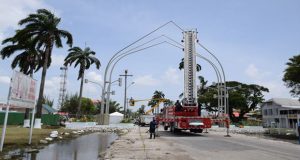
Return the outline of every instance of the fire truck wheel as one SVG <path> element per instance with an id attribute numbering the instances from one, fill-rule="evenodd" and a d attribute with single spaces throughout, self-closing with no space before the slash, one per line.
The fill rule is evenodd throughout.
<path id="1" fill-rule="evenodd" d="M 173 132 L 176 133 L 181 132 L 181 130 L 176 128 L 175 127 Z"/>
<path id="2" fill-rule="evenodd" d="M 203 131 L 203 129 L 190 129 L 190 132 L 198 133 L 202 133 Z"/>
<path id="3" fill-rule="evenodd" d="M 170 127 L 170 131 L 173 132 L 174 132 L 174 126 L 172 124 Z"/>

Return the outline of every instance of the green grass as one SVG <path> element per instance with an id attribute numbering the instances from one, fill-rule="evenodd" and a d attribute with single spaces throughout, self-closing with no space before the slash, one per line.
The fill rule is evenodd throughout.
<path id="1" fill-rule="evenodd" d="M 5 139 L 4 144 L 5 145 L 24 145 L 28 144 L 29 140 L 29 138 L 30 128 L 24 128 L 21 126 L 7 126 Z M 68 132 L 71 130 L 67 130 L 63 128 L 52 129 L 46 128 L 42 128 L 44 129 L 33 129 L 32 140 L 32 144 L 38 144 L 40 140 L 40 139 L 44 139 L 44 138 L 49 136 L 51 131 L 57 130 L 59 133 L 64 132 Z M 1 129 L 0 133 L 2 136 L 2 125 L 0 129 Z"/>

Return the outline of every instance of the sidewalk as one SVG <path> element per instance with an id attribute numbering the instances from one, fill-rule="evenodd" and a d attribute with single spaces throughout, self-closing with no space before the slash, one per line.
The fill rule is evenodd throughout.
<path id="1" fill-rule="evenodd" d="M 106 152 L 105 159 L 120 160 L 134 159 L 137 160 L 166 160 L 164 159 L 180 160 L 184 159 L 187 160 L 191 160 L 188 155 L 185 151 L 173 145 L 173 143 L 164 139 L 160 137 L 156 137 L 156 139 L 149 139 L 149 133 L 146 133 L 149 127 L 140 127 L 136 126 L 127 134 L 122 136 L 117 140 L 112 145 Z"/>

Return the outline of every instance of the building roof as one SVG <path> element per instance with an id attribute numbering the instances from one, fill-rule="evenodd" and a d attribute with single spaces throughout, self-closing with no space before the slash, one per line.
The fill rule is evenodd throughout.
<path id="1" fill-rule="evenodd" d="M 42 106 L 46 111 L 50 113 L 54 113 L 58 111 L 57 110 L 53 108 L 46 104 L 43 104 Z"/>
<path id="2" fill-rule="evenodd" d="M 281 106 L 282 107 L 294 109 L 300 109 L 300 101 L 296 99 L 282 98 L 273 98 L 271 99 L 270 99 L 263 103 L 263 105 L 266 103 L 274 103 Z"/>

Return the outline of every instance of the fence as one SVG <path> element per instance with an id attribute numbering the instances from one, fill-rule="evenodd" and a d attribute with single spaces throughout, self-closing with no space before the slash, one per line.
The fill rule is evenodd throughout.
<path id="1" fill-rule="evenodd" d="M 14 112 L 10 112 L 8 116 L 8 119 L 7 124 L 10 125 L 23 125 L 24 117 L 24 113 Z M 4 124 L 5 112 L 0 112 L 0 125 Z"/>
<path id="2" fill-rule="evenodd" d="M 268 128 L 268 133 L 270 134 L 283 135 L 294 136 L 298 136 L 297 130 L 296 129 L 284 128 Z"/>
<path id="3" fill-rule="evenodd" d="M 8 120 L 7 123 L 9 125 L 23 125 L 24 121 L 24 113 L 16 112 L 10 112 L 8 116 Z M 60 115 L 43 114 L 41 118 L 41 122 L 45 125 L 58 126 L 60 121 Z M 4 122 L 5 112 L 0 112 L 0 124 L 1 126 Z"/>

